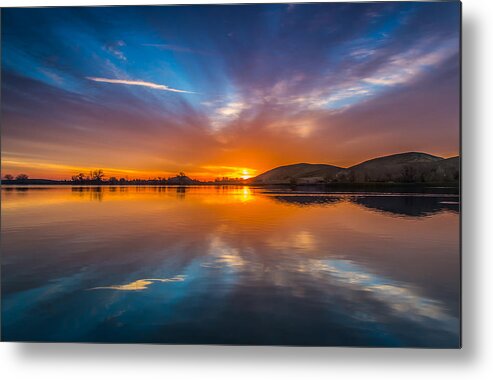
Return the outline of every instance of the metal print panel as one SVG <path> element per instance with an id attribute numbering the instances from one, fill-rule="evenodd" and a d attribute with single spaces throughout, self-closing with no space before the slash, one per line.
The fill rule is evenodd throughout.
<path id="1" fill-rule="evenodd" d="M 6 341 L 333 346 L 460 348 L 460 2 L 404 2 L 108 7 L 20 8 L 1 9 L 1 45 L 2 201 L 1 208 L 2 339 Z"/>

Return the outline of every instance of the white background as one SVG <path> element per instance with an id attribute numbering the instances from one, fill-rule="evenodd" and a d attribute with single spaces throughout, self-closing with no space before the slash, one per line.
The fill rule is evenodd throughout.
<path id="1" fill-rule="evenodd" d="M 463 209 L 463 350 L 372 349 L 199 346 L 103 345 L 79 344 L 28 344 L 0 343 L 0 376 L 4 379 L 105 379 L 142 379 L 157 378 L 167 380 L 212 378 L 216 380 L 271 378 L 295 379 L 330 378 L 345 379 L 410 379 L 425 378 L 470 379 L 493 378 L 493 316 L 492 275 L 493 251 L 490 243 L 493 232 L 493 201 L 486 197 L 493 187 L 493 125 L 491 115 L 493 111 L 492 77 L 493 65 L 493 0 L 463 0 Z M 173 0 L 99 0 L 44 1 L 2 0 L 2 6 L 142 4 L 156 4 L 173 3 Z M 181 4 L 199 2 L 195 1 L 176 0 Z M 214 1 L 221 4 L 234 1 Z"/>

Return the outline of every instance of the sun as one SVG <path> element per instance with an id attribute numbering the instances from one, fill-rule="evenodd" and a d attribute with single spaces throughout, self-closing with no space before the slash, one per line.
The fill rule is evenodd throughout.
<path id="1" fill-rule="evenodd" d="M 242 172 L 241 178 L 244 180 L 251 178 L 250 172 L 246 169 L 243 169 Z"/>

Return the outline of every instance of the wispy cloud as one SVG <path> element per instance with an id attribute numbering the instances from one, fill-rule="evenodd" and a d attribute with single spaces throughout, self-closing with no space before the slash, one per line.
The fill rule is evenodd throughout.
<path id="1" fill-rule="evenodd" d="M 229 123 L 233 121 L 238 119 L 242 112 L 249 109 L 250 105 L 241 101 L 230 101 L 225 103 L 215 101 L 217 102 L 203 102 L 202 105 L 208 107 L 212 112 L 209 117 L 211 124 L 212 128 L 217 131 L 224 127 Z"/>
<path id="2" fill-rule="evenodd" d="M 231 102 L 226 105 L 216 110 L 219 115 L 226 117 L 236 117 L 245 109 L 249 107 L 245 104 L 246 103 L 241 102 Z"/>
<path id="3" fill-rule="evenodd" d="M 294 11 L 297 4 L 288 4 L 286 10 L 288 11 L 286 12 L 290 12 Z"/>
<path id="4" fill-rule="evenodd" d="M 141 86 L 150 88 L 154 89 L 180 93 L 189 93 L 191 94 L 196 92 L 183 90 L 172 88 L 168 86 L 151 82 L 142 81 L 138 80 L 131 80 L 115 79 L 95 77 L 85 77 L 91 81 L 115 84 L 131 85 L 136 86 Z"/>
<path id="5" fill-rule="evenodd" d="M 428 70 L 441 64 L 447 59 L 457 53 L 458 43 L 456 39 L 449 39 L 437 47 L 435 40 L 431 40 L 428 44 L 433 46 L 425 46 L 425 49 L 413 48 L 389 58 L 388 63 L 384 65 L 371 76 L 363 79 L 364 82 L 375 85 L 386 86 L 390 86 L 408 83 Z"/>
<path id="6" fill-rule="evenodd" d="M 46 77 L 50 79 L 54 82 L 58 84 L 62 84 L 63 82 L 63 80 L 61 76 L 47 69 L 43 68 L 39 68 L 38 71 L 44 75 Z"/>
<path id="7" fill-rule="evenodd" d="M 115 42 L 107 44 L 103 46 L 103 50 L 104 50 L 110 53 L 115 56 L 119 59 L 123 61 L 126 61 L 127 59 L 123 52 L 119 49 L 122 47 L 126 46 L 125 42 L 121 40 Z"/>

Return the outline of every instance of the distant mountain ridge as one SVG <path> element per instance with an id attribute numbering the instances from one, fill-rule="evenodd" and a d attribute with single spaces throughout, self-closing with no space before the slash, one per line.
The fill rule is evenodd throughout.
<path id="1" fill-rule="evenodd" d="M 459 156 L 446 159 L 422 152 L 405 152 L 371 159 L 347 168 L 344 168 L 326 164 L 314 164 L 302 163 L 277 167 L 250 179 L 247 183 L 254 184 L 267 184 L 271 185 L 280 184 L 319 184 L 335 182 L 350 183 L 384 182 L 415 183 L 440 182 L 458 182 L 460 177 L 460 160 Z"/>

